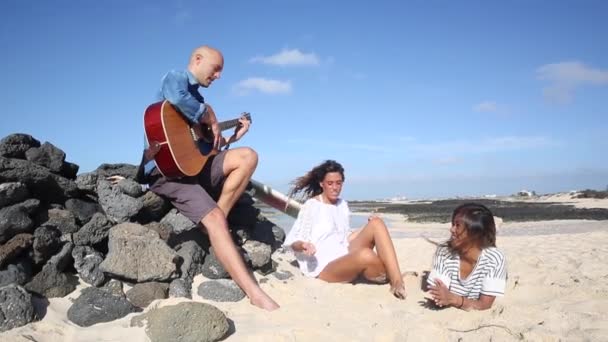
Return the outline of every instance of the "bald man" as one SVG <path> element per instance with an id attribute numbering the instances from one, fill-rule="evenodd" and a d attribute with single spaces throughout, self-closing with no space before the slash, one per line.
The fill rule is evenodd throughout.
<path id="1" fill-rule="evenodd" d="M 229 212 L 246 187 L 257 165 L 258 159 L 257 154 L 252 148 L 242 147 L 224 150 L 209 158 L 200 174 L 194 177 L 184 177 L 177 179 L 169 179 L 162 177 L 151 159 L 158 150 L 157 144 L 146 149 L 144 154 L 143 169 L 151 191 L 169 199 L 177 209 L 194 223 L 200 222 L 208 234 L 211 244 L 218 259 L 232 278 L 244 291 L 253 305 L 272 311 L 280 306 L 262 290 L 247 269 L 231 237 L 226 217 Z M 249 128 L 251 122 L 244 117 L 239 119 L 241 126 L 228 140 L 222 137 L 214 110 L 204 99 L 199 92 L 200 87 L 208 88 L 215 80 L 220 78 L 224 63 L 223 55 L 216 49 L 206 46 L 200 46 L 192 52 L 187 70 L 171 71 L 163 77 L 161 91 L 162 97 L 178 108 L 185 118 L 193 124 L 201 123 L 210 126 L 214 134 L 214 147 L 218 149 L 227 144 L 240 140 Z M 209 192 L 214 195 L 220 194 L 216 204 Z"/>

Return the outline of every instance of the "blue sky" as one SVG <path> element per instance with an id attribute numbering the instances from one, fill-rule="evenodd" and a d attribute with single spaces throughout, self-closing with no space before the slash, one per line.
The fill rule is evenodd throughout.
<path id="1" fill-rule="evenodd" d="M 102 163 L 139 163 L 143 141 L 142 111 L 155 100 L 162 76 L 169 70 L 185 68 L 192 48 L 206 43 L 223 51 L 226 63 L 222 77 L 202 93 L 222 120 L 235 119 L 243 110 L 252 113 L 252 129 L 239 144 L 257 149 L 261 160 L 254 178 L 285 192 L 289 182 L 325 159 L 336 159 L 347 168 L 343 198 L 370 199 L 398 196 L 417 198 L 513 193 L 524 188 L 544 193 L 586 188 L 604 189 L 608 184 L 608 43 L 608 1 L 319 1 L 315 0 L 221 1 L 139 1 L 133 0 L 65 1 L 4 0 L 0 2 L 0 58 L 2 117 L 0 137 L 17 132 L 30 134 L 43 142 L 48 141 L 67 152 L 67 160 L 79 164 L 81 173 L 93 170 Z"/>

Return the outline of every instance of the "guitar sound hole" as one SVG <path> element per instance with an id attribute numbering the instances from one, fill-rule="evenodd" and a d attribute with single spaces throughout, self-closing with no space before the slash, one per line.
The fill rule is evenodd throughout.
<path id="1" fill-rule="evenodd" d="M 209 143 L 207 143 L 203 141 L 199 141 L 198 145 L 200 153 L 206 156 L 207 155 L 213 151 L 213 145 Z"/>

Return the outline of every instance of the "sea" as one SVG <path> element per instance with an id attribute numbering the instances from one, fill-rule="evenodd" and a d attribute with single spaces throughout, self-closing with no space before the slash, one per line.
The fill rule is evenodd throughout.
<path id="1" fill-rule="evenodd" d="M 263 215 L 276 225 L 283 229 L 286 234 L 290 231 L 296 219 L 259 201 L 256 201 L 255 206 L 260 210 Z M 351 229 L 362 228 L 367 222 L 369 215 L 368 213 L 352 212 L 350 219 L 350 225 Z"/>

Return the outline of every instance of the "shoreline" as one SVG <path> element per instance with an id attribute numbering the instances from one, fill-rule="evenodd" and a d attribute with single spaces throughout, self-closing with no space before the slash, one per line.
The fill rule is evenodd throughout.
<path id="1" fill-rule="evenodd" d="M 354 218 L 359 218 L 374 212 L 390 219 L 394 222 L 405 221 L 409 223 L 446 223 L 450 221 L 451 213 L 456 206 L 468 202 L 475 202 L 486 205 L 502 222 L 534 222 L 558 220 L 595 220 L 599 221 L 608 220 L 608 199 L 584 198 L 574 198 L 569 194 L 554 194 L 530 198 L 508 197 L 497 199 L 477 198 L 457 199 L 448 199 L 433 201 L 399 201 L 389 202 L 367 201 L 349 201 L 349 207 Z M 277 224 L 287 231 L 294 219 L 277 210 L 258 201 L 254 204 L 269 218 L 277 220 Z M 354 226 L 365 222 L 359 219 Z"/>

